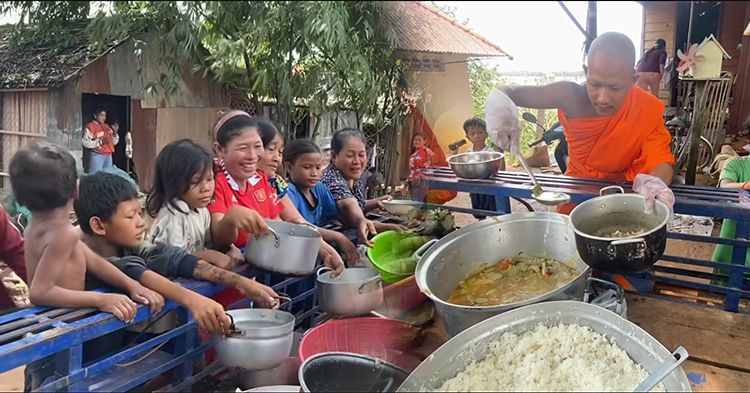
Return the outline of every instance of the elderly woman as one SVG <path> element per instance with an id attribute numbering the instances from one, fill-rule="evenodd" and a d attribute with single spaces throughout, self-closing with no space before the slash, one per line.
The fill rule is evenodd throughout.
<path id="1" fill-rule="evenodd" d="M 360 240 L 369 247 L 373 247 L 368 237 L 379 232 L 391 230 L 404 231 L 404 227 L 400 225 L 375 222 L 365 219 L 365 213 L 377 208 L 383 208 L 383 200 L 391 200 L 390 196 L 370 200 L 366 200 L 365 187 L 362 176 L 367 164 L 367 158 L 365 136 L 360 130 L 347 128 L 335 132 L 331 141 L 331 164 L 324 170 L 320 180 L 331 192 L 340 212 L 341 218 L 346 225 L 357 228 Z"/>

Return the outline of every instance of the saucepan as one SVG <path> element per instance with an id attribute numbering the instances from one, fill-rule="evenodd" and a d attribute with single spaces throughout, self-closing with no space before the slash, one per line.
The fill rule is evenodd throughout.
<path id="1" fill-rule="evenodd" d="M 293 345 L 295 318 L 290 312 L 274 309 L 264 309 L 253 308 L 226 311 L 232 323 L 230 332 L 226 334 L 213 333 L 213 339 L 218 358 L 220 364 L 229 367 L 239 367 L 249 370 L 266 370 L 279 366 L 287 359 Z M 291 299 L 285 295 L 278 298 L 291 309 Z"/>
<path id="2" fill-rule="evenodd" d="M 665 203 L 657 200 L 652 214 L 645 214 L 645 197 L 634 193 L 626 194 L 623 188 L 618 186 L 601 188 L 599 196 L 578 205 L 570 214 L 570 224 L 575 234 L 576 246 L 582 261 L 594 269 L 609 273 L 621 274 L 637 272 L 651 266 L 659 260 L 665 251 L 667 238 L 667 224 L 671 216 L 671 211 Z M 616 190 L 620 193 L 604 195 L 606 190 Z M 614 236 L 618 231 L 625 236 Z"/>
<path id="3" fill-rule="evenodd" d="M 276 220 L 265 219 L 271 233 L 257 238 L 249 236 L 244 254 L 246 261 L 264 270 L 289 276 L 306 276 L 314 272 L 320 248 L 322 236 L 312 224 L 294 224 Z"/>
<path id="4" fill-rule="evenodd" d="M 323 267 L 318 270 L 317 277 L 317 283 L 318 299 L 321 309 L 327 313 L 338 316 L 347 317 L 354 317 L 367 314 L 380 306 L 383 301 L 383 289 L 380 274 L 377 270 L 364 267 L 354 267 L 345 269 L 337 278 L 331 278 L 333 270 L 327 267 Z"/>

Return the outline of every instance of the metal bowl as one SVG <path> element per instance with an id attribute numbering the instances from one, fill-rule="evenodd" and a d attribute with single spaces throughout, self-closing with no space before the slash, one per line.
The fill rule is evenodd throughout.
<path id="1" fill-rule="evenodd" d="M 492 151 L 482 151 L 478 152 L 472 152 L 464 153 L 452 156 L 447 159 L 450 166 L 456 176 L 465 179 L 487 179 L 494 175 L 499 171 L 504 160 L 504 154 Z"/>
<path id="2" fill-rule="evenodd" d="M 466 368 L 472 361 L 485 359 L 490 343 L 500 338 L 505 332 L 522 333 L 533 329 L 540 324 L 550 327 L 559 324 L 576 324 L 587 327 L 613 341 L 628 354 L 630 358 L 650 374 L 654 373 L 671 354 L 664 346 L 648 333 L 635 324 L 624 319 L 610 311 L 595 305 L 576 301 L 557 301 L 535 304 L 516 309 L 483 321 L 454 337 L 429 356 L 409 377 L 397 391 L 402 392 L 416 392 L 435 391 L 447 380 Z M 662 382 L 667 392 L 691 392 L 690 384 L 684 370 L 679 366 Z"/>
<path id="3" fill-rule="evenodd" d="M 405 200 L 392 200 L 390 201 L 383 201 L 384 209 L 388 212 L 392 214 L 399 215 L 407 215 L 413 209 L 418 209 L 424 206 L 424 203 L 415 201 Z"/>

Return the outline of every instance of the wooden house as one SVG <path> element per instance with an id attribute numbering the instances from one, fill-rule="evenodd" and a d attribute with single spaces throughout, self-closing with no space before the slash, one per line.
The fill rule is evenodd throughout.
<path id="1" fill-rule="evenodd" d="M 661 38 L 665 40 L 668 54 L 677 60 L 676 49 L 687 50 L 689 35 L 691 43 L 701 44 L 707 37 L 714 36 L 714 41 L 720 43 L 723 59 L 720 66 L 721 71 L 730 72 L 733 78 L 733 84 L 729 100 L 729 114 L 726 126 L 726 134 L 736 134 L 746 128 L 747 119 L 750 115 L 750 43 L 750 37 L 742 34 L 750 22 L 750 2 L 742 1 L 638 1 L 643 7 L 643 40 L 641 47 L 643 53 L 654 45 L 657 39 Z M 677 83 L 672 79 L 671 87 L 660 90 L 660 97 L 668 107 L 675 106 L 677 97 Z M 719 48 L 710 43 L 713 48 L 708 50 L 716 52 Z"/>
<path id="2" fill-rule="evenodd" d="M 101 108 L 107 111 L 108 123 L 119 121 L 120 142 L 113 157 L 114 164 L 122 169 L 126 169 L 125 136 L 130 130 L 133 143 L 133 158 L 141 189 L 148 190 L 152 181 L 155 156 L 163 146 L 177 138 L 190 138 L 210 149 L 213 138 L 213 126 L 220 116 L 220 111 L 230 106 L 231 97 L 225 89 L 212 81 L 191 73 L 189 67 L 183 67 L 178 94 L 146 93 L 144 87 L 153 81 L 157 81 L 164 69 L 147 51 L 148 46 L 138 48 L 132 39 L 113 45 L 100 54 L 93 54 L 85 34 L 78 34 L 79 40 L 52 57 L 46 48 L 33 44 L 15 48 L 10 45 L 5 33 L 0 38 L 0 140 L 2 156 L 0 161 L 3 186 L 8 186 L 7 170 L 10 159 L 19 148 L 30 140 L 44 138 L 67 147 L 82 166 L 84 158 L 81 142 L 83 126 L 91 121 L 95 110 Z M 146 52 L 140 57 L 136 56 L 137 49 Z M 143 62 L 139 73 L 139 61 Z"/>

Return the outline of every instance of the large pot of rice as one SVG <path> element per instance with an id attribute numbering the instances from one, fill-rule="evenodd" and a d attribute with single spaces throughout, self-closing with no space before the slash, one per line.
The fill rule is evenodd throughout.
<path id="1" fill-rule="evenodd" d="M 399 388 L 398 392 L 550 391 L 632 391 L 651 373 L 656 371 L 671 354 L 662 344 L 636 325 L 601 307 L 577 301 L 553 301 L 522 307 L 488 319 L 464 331 L 447 342 L 423 362 Z M 691 392 L 690 384 L 682 367 L 678 367 L 652 391 Z"/>

